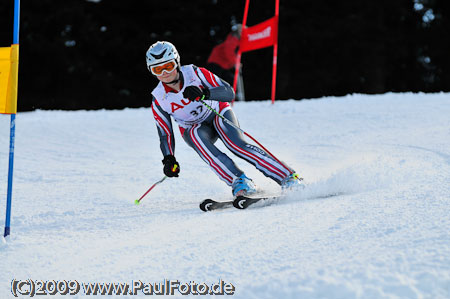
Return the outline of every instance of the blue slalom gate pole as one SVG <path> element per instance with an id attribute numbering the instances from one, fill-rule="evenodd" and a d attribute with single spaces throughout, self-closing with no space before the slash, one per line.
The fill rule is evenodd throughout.
<path id="1" fill-rule="evenodd" d="M 11 206 L 12 200 L 12 189 L 13 175 L 14 153 L 15 130 L 15 114 L 11 114 L 10 138 L 10 145 L 9 160 L 8 177 L 7 198 L 6 217 L 5 224 L 4 237 L 7 237 L 10 233 Z"/>
<path id="2" fill-rule="evenodd" d="M 10 138 L 9 157 L 8 178 L 7 197 L 6 216 L 5 221 L 4 238 L 11 234 L 10 233 L 11 207 L 12 201 L 12 190 L 13 174 L 14 154 L 15 132 L 15 122 L 16 114 L 11 114 L 10 127 Z M 13 44 L 19 44 L 19 32 L 20 10 L 20 0 L 14 0 L 14 25 L 13 40 Z"/>
<path id="3" fill-rule="evenodd" d="M 20 0 L 15 0 L 14 11 L 14 24 L 13 39 L 13 43 L 15 44 L 19 44 L 19 30 L 20 12 Z"/>

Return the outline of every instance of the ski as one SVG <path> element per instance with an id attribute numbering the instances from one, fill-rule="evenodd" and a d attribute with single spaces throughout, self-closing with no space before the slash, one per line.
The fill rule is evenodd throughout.
<path id="1" fill-rule="evenodd" d="M 205 212 L 209 211 L 225 209 L 233 206 L 233 201 L 230 201 L 220 202 L 210 199 L 204 199 L 200 204 L 200 209 Z"/>
<path id="2" fill-rule="evenodd" d="M 200 203 L 200 209 L 205 212 L 209 211 L 226 209 L 229 208 L 234 207 L 238 209 L 245 209 L 252 205 L 261 201 L 266 201 L 271 202 L 272 200 L 279 199 L 286 195 L 280 194 L 281 195 L 259 196 L 238 196 L 233 200 L 220 202 L 210 199 L 206 199 Z M 342 195 L 346 194 L 342 192 L 333 193 L 318 195 L 313 197 L 305 198 L 310 200 L 313 199 L 324 199 Z"/>
<path id="3" fill-rule="evenodd" d="M 200 209 L 205 212 L 209 211 L 218 210 L 234 207 L 238 209 L 245 209 L 254 204 L 260 201 L 268 200 L 277 198 L 280 196 L 267 196 L 255 197 L 241 196 L 237 196 L 234 200 L 230 201 L 219 202 L 211 199 L 206 199 L 200 203 Z"/>
<path id="4" fill-rule="evenodd" d="M 255 197 L 241 196 L 237 196 L 233 202 L 233 206 L 238 209 L 245 209 L 252 205 L 257 203 L 261 201 L 266 201 L 280 198 L 280 196 L 269 196 Z"/>

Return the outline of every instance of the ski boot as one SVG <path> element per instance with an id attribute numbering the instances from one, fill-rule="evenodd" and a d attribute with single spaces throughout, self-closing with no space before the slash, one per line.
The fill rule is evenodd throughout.
<path id="1" fill-rule="evenodd" d="M 239 177 L 238 177 L 233 181 L 232 186 L 232 193 L 234 197 L 248 195 L 252 194 L 256 192 L 256 187 L 252 180 L 245 176 L 245 174 L 243 174 Z"/>
<path id="2" fill-rule="evenodd" d="M 305 186 L 303 182 L 302 183 L 303 178 L 302 178 L 296 173 L 292 173 L 281 182 L 281 187 L 283 191 L 290 190 L 300 190 L 305 188 Z"/>

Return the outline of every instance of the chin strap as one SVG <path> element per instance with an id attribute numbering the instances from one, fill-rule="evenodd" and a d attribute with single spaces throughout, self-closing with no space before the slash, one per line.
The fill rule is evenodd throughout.
<path id="1" fill-rule="evenodd" d="M 170 82 L 164 83 L 167 84 L 175 84 L 179 82 L 180 80 L 180 78 L 179 78 L 177 79 L 176 79 Z"/>

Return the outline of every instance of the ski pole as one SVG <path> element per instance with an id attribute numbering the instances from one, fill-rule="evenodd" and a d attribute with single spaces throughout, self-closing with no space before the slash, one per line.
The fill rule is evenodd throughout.
<path id="1" fill-rule="evenodd" d="M 140 198 L 135 200 L 135 204 L 138 205 L 139 205 L 142 199 L 157 185 L 161 183 L 166 179 L 168 178 L 168 176 L 164 176 L 164 177 L 152 185 Z M 172 170 L 174 173 L 177 168 L 177 165 L 174 165 L 173 169 Z"/>
<path id="2" fill-rule="evenodd" d="M 295 175 L 294 171 L 293 171 L 282 162 L 279 160 L 269 151 L 261 144 L 254 138 L 249 134 L 229 120 L 223 116 L 219 114 L 216 110 L 207 104 L 203 100 L 205 96 L 203 95 L 199 100 L 202 104 L 218 116 L 225 122 L 229 125 L 233 127 L 241 132 L 252 140 L 256 143 L 276 161 L 288 170 L 290 175 L 294 174 Z"/>

